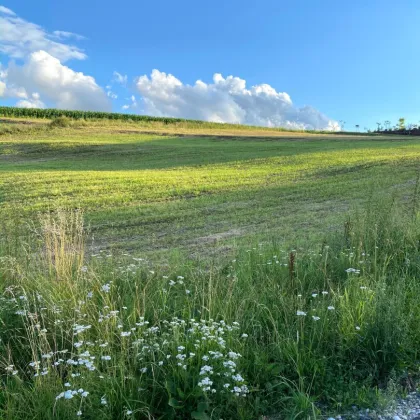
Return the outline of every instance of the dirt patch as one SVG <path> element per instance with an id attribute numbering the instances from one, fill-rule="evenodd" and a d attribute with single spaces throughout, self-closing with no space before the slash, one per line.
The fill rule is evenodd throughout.
<path id="1" fill-rule="evenodd" d="M 246 231 L 244 228 L 238 229 L 239 228 L 235 228 L 224 232 L 216 233 L 196 238 L 193 243 L 202 244 L 206 244 L 218 242 L 218 241 L 226 239 L 233 237 L 241 236 Z"/>

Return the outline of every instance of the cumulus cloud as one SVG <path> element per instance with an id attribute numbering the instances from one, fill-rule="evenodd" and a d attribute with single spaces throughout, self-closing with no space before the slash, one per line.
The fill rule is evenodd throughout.
<path id="1" fill-rule="evenodd" d="M 41 50 L 45 51 L 63 62 L 72 59 L 77 59 L 82 60 L 86 58 L 86 54 L 80 48 L 58 41 L 61 39 L 70 37 L 63 34 L 71 34 L 63 31 L 56 31 L 53 33 L 49 33 L 39 25 L 27 21 L 19 17 L 11 10 L 3 6 L 0 6 L 0 52 L 5 54 L 13 58 L 24 58 L 33 52 Z M 76 39 L 75 34 L 71 35 Z M 77 38 L 81 35 L 76 35 Z"/>
<path id="2" fill-rule="evenodd" d="M 40 100 L 40 95 L 36 92 L 32 94 L 30 98 L 25 99 L 18 101 L 16 105 L 17 107 L 26 108 L 44 108 L 45 104 Z"/>
<path id="3" fill-rule="evenodd" d="M 26 62 L 21 66 L 17 65 L 12 62 L 7 69 L 6 84 L 6 92 L 9 92 L 8 96 L 13 96 L 17 97 L 17 92 L 26 93 L 22 98 L 34 103 L 39 104 L 39 95 L 37 98 L 32 95 L 38 93 L 44 98 L 49 101 L 57 108 L 68 109 L 111 111 L 111 102 L 102 88 L 98 86 L 94 78 L 86 75 L 80 72 L 76 72 L 63 64 L 56 58 L 44 51 L 38 51 L 31 53 Z M 21 101 L 20 105 L 28 105 L 28 102 Z M 14 96 L 10 93 L 14 91 Z"/>
<path id="4" fill-rule="evenodd" d="M 277 91 L 268 84 L 261 84 L 246 88 L 246 81 L 237 77 L 229 76 L 225 78 L 220 74 L 214 74 L 212 83 L 208 84 L 199 80 L 193 85 L 184 84 L 174 76 L 157 70 L 153 70 L 150 77 L 144 75 L 137 78 L 135 82 L 137 90 L 142 96 L 146 112 L 153 115 L 187 118 L 219 122 L 236 123 L 262 126 L 310 129 L 339 130 L 339 124 L 335 121 L 330 119 L 314 108 L 309 106 L 299 107 L 294 106 L 290 97 L 287 93 Z"/>

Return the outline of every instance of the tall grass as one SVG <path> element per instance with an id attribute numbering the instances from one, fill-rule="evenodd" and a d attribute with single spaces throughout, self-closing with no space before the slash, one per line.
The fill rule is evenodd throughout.
<path id="1" fill-rule="evenodd" d="M 322 411 L 343 410 L 350 405 L 371 406 L 382 402 L 396 384 L 403 388 L 412 388 L 419 370 L 420 312 L 418 302 L 420 283 L 419 222 L 392 202 L 371 202 L 367 209 L 351 216 L 342 231 L 328 236 L 322 244 L 306 249 L 290 249 L 278 244 L 256 246 L 240 251 L 236 259 L 222 266 L 187 262 L 178 266 L 155 267 L 140 258 L 90 250 L 90 258 L 82 256 L 86 248 L 82 216 L 76 213 L 51 215 L 44 219 L 38 232 L 44 232 L 37 249 L 25 247 L 24 255 L 3 255 L 0 259 L 0 379 L 0 417 L 5 419 L 52 418 L 66 419 L 77 417 L 111 419 L 136 418 L 253 419 L 261 415 L 275 414 L 285 418 L 317 418 Z"/>

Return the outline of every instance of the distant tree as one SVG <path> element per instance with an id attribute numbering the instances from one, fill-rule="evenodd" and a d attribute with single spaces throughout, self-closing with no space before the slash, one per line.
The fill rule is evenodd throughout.
<path id="1" fill-rule="evenodd" d="M 340 120 L 339 123 L 340 123 L 341 131 L 344 131 L 344 127 L 346 122 L 344 120 Z"/>
<path id="2" fill-rule="evenodd" d="M 410 136 L 412 129 L 413 131 L 414 125 L 410 123 L 406 125 L 406 130 L 408 130 L 408 133 Z"/>
<path id="3" fill-rule="evenodd" d="M 382 131 L 382 126 L 380 122 L 378 122 L 376 123 L 378 127 L 377 129 L 378 133 L 380 131 Z"/>
<path id="4" fill-rule="evenodd" d="M 359 132 L 359 126 L 360 128 L 359 124 L 356 124 L 355 127 L 357 132 Z"/>
<path id="5" fill-rule="evenodd" d="M 405 118 L 401 117 L 402 118 L 399 118 L 398 122 L 398 126 L 399 130 L 405 130 Z"/>
<path id="6" fill-rule="evenodd" d="M 388 120 L 387 119 L 384 123 L 385 126 L 387 130 L 390 128 L 391 122 Z"/>

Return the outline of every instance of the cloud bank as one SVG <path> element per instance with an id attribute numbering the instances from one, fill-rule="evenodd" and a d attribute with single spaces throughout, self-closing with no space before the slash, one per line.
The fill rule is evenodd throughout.
<path id="1" fill-rule="evenodd" d="M 39 51 L 30 54 L 26 62 L 21 67 L 12 62 L 7 69 L 7 84 L 6 92 L 15 87 L 18 87 L 26 93 L 23 99 L 27 99 L 35 94 L 39 94 L 36 98 L 38 105 L 41 97 L 52 102 L 57 108 L 68 109 L 110 111 L 112 109 L 110 101 L 103 89 L 97 85 L 94 78 L 75 71 L 64 65 L 56 58 L 44 51 Z M 28 106 L 28 102 L 21 101 L 17 106 L 22 105 Z"/>
<path id="2" fill-rule="evenodd" d="M 15 106 L 45 108 L 45 102 L 49 101 L 49 106 L 65 109 L 112 111 L 111 98 L 115 99 L 116 95 L 112 92 L 107 95 L 103 89 L 98 85 L 93 77 L 75 71 L 62 63 L 72 59 L 83 59 L 87 57 L 83 51 L 73 45 L 67 44 L 66 41 L 70 39 L 80 40 L 85 38 L 80 35 L 64 31 L 56 31 L 49 33 L 40 26 L 19 18 L 12 10 L 0 5 L 0 52 L 5 54 L 12 58 L 22 59 L 24 64 L 20 65 L 11 60 L 7 68 L 0 67 L 0 97 L 13 98 L 19 99 Z"/>
<path id="3" fill-rule="evenodd" d="M 246 81 L 237 77 L 229 76 L 225 78 L 220 74 L 216 73 L 213 77 L 213 83 L 207 84 L 199 80 L 193 85 L 184 84 L 174 76 L 157 70 L 153 70 L 150 77 L 144 75 L 137 78 L 135 82 L 136 88 L 143 98 L 146 113 L 153 115 L 177 117 L 219 122 L 235 123 L 273 127 L 279 126 L 296 129 L 310 129 L 339 130 L 339 124 L 312 107 L 306 106 L 299 108 L 294 106 L 290 97 L 287 93 L 277 91 L 268 84 L 261 84 L 246 88 Z"/>

